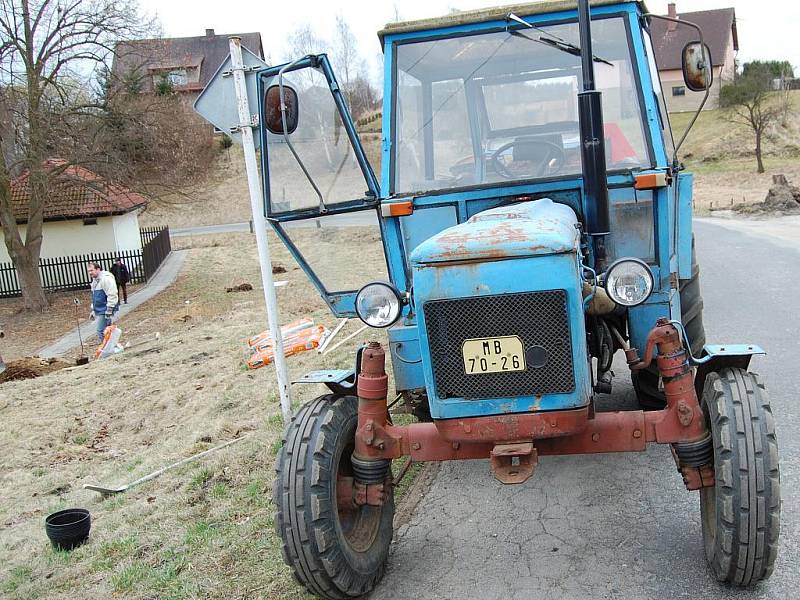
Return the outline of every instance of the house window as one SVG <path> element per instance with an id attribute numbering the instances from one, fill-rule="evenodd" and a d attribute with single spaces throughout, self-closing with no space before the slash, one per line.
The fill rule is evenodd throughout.
<path id="1" fill-rule="evenodd" d="M 672 87 L 672 96 L 685 96 L 686 92 L 685 86 L 676 86 Z"/>
<path id="2" fill-rule="evenodd" d="M 97 218 L 84 218 L 83 220 L 83 224 L 84 226 L 93 225 L 97 225 Z"/>
<path id="3" fill-rule="evenodd" d="M 177 69 L 169 72 L 167 76 L 170 82 L 174 86 L 185 86 L 188 82 L 187 72 L 186 69 Z"/>
<path id="4" fill-rule="evenodd" d="M 162 71 L 158 72 L 153 75 L 153 84 L 156 88 L 160 85 L 162 85 L 167 82 L 170 87 L 174 88 L 187 85 L 188 81 L 187 69 L 175 69 L 168 71 Z"/>

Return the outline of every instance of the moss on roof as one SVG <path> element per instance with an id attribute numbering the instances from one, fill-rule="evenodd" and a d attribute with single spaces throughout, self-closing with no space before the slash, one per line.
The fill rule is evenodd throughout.
<path id="1" fill-rule="evenodd" d="M 421 31 L 505 19 L 508 13 L 513 13 L 519 17 L 570 10 L 574 10 L 578 7 L 576 0 L 543 0 L 536 2 L 520 3 L 467 11 L 455 12 L 444 16 L 419 20 L 390 23 L 386 24 L 382 30 L 377 33 L 382 42 L 384 36 L 410 32 Z M 591 6 L 599 6 L 624 3 L 632 0 L 590 0 Z M 639 1 L 643 11 L 645 11 L 644 3 Z"/>

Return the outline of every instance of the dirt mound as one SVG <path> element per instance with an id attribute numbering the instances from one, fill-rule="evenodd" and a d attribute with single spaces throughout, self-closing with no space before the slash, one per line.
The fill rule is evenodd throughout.
<path id="1" fill-rule="evenodd" d="M 800 188 L 790 184 L 784 175 L 775 175 L 773 178 L 773 184 L 763 202 L 754 204 L 739 204 L 734 206 L 733 210 L 742 214 L 765 213 L 778 213 L 789 214 L 800 213 Z"/>
<path id="2" fill-rule="evenodd" d="M 38 357 L 26 357 L 21 359 L 9 361 L 6 365 L 6 370 L 0 373 L 0 383 L 35 378 L 70 366 L 74 366 L 74 363 L 62 359 L 56 358 L 45 359 Z"/>

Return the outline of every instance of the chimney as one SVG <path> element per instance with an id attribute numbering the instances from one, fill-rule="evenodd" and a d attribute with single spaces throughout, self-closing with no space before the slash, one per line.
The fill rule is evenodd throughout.
<path id="1" fill-rule="evenodd" d="M 678 17 L 676 9 L 676 3 L 672 2 L 668 4 L 668 17 L 675 19 L 679 18 Z M 668 22 L 667 27 L 667 31 L 675 31 L 677 28 L 677 23 L 672 22 Z"/>
<path id="2" fill-rule="evenodd" d="M 206 37 L 211 37 L 215 36 L 215 31 L 212 27 L 211 29 L 206 29 L 205 32 Z M 670 5 L 670 6 L 674 8 L 674 5 Z"/>

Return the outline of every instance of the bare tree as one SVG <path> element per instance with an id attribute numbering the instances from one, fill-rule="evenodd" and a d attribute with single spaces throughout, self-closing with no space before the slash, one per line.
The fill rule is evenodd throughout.
<path id="1" fill-rule="evenodd" d="M 728 119 L 733 122 L 743 124 L 751 128 L 755 138 L 755 151 L 758 173 L 764 173 L 763 154 L 763 142 L 771 126 L 786 119 L 789 109 L 789 97 L 786 91 L 774 92 L 772 88 L 773 76 L 767 64 L 759 63 L 745 66 L 744 72 L 731 83 L 722 87 L 720 93 L 720 103 L 727 111 Z"/>
<path id="2" fill-rule="evenodd" d="M 76 160 L 70 154 L 79 147 L 72 140 L 78 132 L 70 126 L 89 112 L 100 108 L 87 91 L 86 82 L 97 67 L 106 63 L 118 39 L 138 36 L 147 25 L 140 17 L 136 1 L 129 0 L 0 0 L 0 83 L 12 92 L 11 112 L 16 138 L 13 150 L 0 153 L 0 221 L 6 246 L 17 270 L 25 307 L 32 310 L 43 310 L 47 304 L 38 269 L 41 248 L 44 210 L 49 188 Z M 24 171 L 29 173 L 30 200 L 28 204 L 24 240 L 19 231 L 11 200 L 11 179 Z M 58 149 L 66 160 L 54 166 L 46 160 Z"/>
<path id="3" fill-rule="evenodd" d="M 306 24 L 299 27 L 289 35 L 288 42 L 288 53 L 287 60 L 293 60 L 309 54 L 318 54 L 325 51 L 326 42 L 318 36 L 310 24 Z"/>
<path id="4" fill-rule="evenodd" d="M 378 94 L 371 85 L 367 63 L 359 52 L 357 41 L 348 24 L 342 15 L 336 17 L 335 35 L 331 59 L 341 86 L 344 92 L 353 116 L 356 119 L 360 118 L 364 113 L 374 109 Z"/>
<path id="5" fill-rule="evenodd" d="M 349 96 L 349 104 L 353 117 L 357 120 L 361 118 L 366 114 L 374 111 L 377 107 L 379 99 L 378 93 L 372 85 L 369 76 L 369 69 L 366 60 L 361 59 L 358 70 L 348 86 Z"/>
<path id="6" fill-rule="evenodd" d="M 351 85 L 356 75 L 360 60 L 357 43 L 356 39 L 344 17 L 340 14 L 336 18 L 335 32 L 333 48 L 331 59 L 339 81 L 343 88 L 348 99 L 348 103 L 352 106 L 351 97 Z"/>
<path id="7" fill-rule="evenodd" d="M 286 62 L 295 60 L 307 55 L 314 55 L 322 53 L 326 51 L 327 42 L 318 35 L 310 24 L 306 24 L 299 27 L 290 34 L 287 41 Z M 305 69 L 295 73 L 291 76 L 295 83 L 300 83 L 302 87 L 306 89 L 313 86 L 324 84 L 324 78 L 321 73 L 313 69 Z"/>

